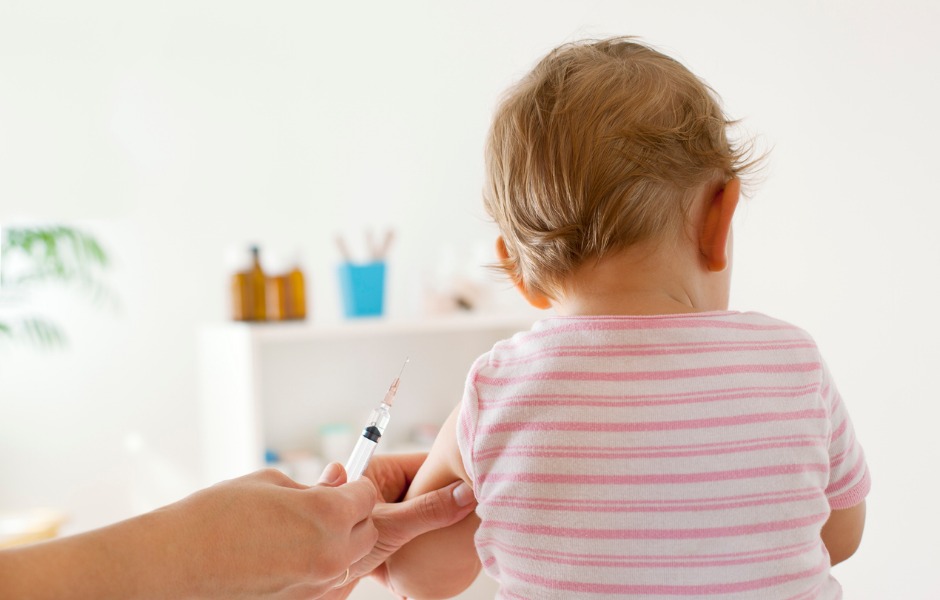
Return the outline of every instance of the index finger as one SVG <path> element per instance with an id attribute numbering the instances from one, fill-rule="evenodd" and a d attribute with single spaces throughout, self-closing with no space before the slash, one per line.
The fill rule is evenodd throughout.
<path id="1" fill-rule="evenodd" d="M 414 453 L 412 454 L 398 454 L 375 456 L 370 463 L 365 475 L 374 481 L 383 499 L 387 502 L 393 502 L 401 500 L 421 466 L 427 457 L 427 453 Z"/>
<path id="2" fill-rule="evenodd" d="M 373 463 L 378 463 L 377 467 L 382 467 L 386 464 L 400 470 L 402 474 L 411 481 L 428 456 L 427 452 L 420 452 L 418 453 L 388 454 L 373 457 Z"/>

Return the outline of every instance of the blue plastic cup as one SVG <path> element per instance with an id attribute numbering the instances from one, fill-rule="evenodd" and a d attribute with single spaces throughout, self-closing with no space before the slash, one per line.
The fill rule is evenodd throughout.
<path id="1" fill-rule="evenodd" d="M 338 270 L 344 313 L 347 318 L 371 317 L 382 316 L 384 304 L 385 263 L 380 261 L 361 264 L 345 263 L 339 265 Z"/>

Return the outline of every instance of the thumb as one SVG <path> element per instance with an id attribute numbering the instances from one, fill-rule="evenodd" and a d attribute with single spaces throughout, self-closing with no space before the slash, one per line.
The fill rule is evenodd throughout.
<path id="1" fill-rule="evenodd" d="M 471 488 L 462 480 L 446 487 L 397 504 L 386 504 L 386 508 L 394 517 L 399 533 L 408 540 L 424 533 L 452 525 L 467 516 L 476 506 L 476 501 Z"/>
<path id="2" fill-rule="evenodd" d="M 319 479 L 316 485 L 319 486 L 332 487 L 336 487 L 346 483 L 347 475 L 343 465 L 337 462 L 332 462 L 326 466 Z"/>

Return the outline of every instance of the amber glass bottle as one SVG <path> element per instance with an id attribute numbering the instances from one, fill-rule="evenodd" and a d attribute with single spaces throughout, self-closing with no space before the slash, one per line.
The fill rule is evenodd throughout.
<path id="1" fill-rule="evenodd" d="M 250 311 L 249 320 L 265 320 L 267 315 L 266 304 L 266 284 L 265 275 L 260 262 L 260 250 L 258 246 L 251 246 L 252 260 L 252 265 L 248 275 L 248 292 Z"/>
<path id="2" fill-rule="evenodd" d="M 252 320 L 250 295 L 249 290 L 250 258 L 248 252 L 243 248 L 239 250 L 233 248 L 228 252 L 227 266 L 230 271 L 229 288 L 231 318 L 236 321 L 247 321 Z"/>
<path id="3" fill-rule="evenodd" d="M 298 264 L 295 263 L 294 267 L 286 274 L 286 290 L 287 294 L 286 313 L 286 318 L 297 320 L 301 320 L 306 318 L 306 299 L 304 275 Z"/>
<path id="4" fill-rule="evenodd" d="M 238 321 L 243 321 L 252 320 L 251 311 L 251 304 L 249 295 L 248 276 L 248 272 L 240 271 L 231 275 L 231 288 L 230 292 L 232 304 L 232 319 Z"/>
<path id="5" fill-rule="evenodd" d="M 280 321 L 288 318 L 288 279 L 286 275 L 275 275 L 267 277 L 266 286 L 267 319 L 273 321 Z"/>

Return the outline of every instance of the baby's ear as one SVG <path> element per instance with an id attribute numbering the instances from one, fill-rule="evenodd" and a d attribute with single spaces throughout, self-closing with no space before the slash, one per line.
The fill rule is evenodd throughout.
<path id="1" fill-rule="evenodd" d="M 538 309 L 546 309 L 551 308 L 551 303 L 549 298 L 543 294 L 530 289 L 525 286 L 524 282 L 520 276 L 515 275 L 513 279 L 515 287 L 523 296 L 529 304 Z M 499 260 L 505 263 L 509 258 L 508 251 L 503 236 L 498 236 L 496 243 L 496 252 Z"/>
<path id="2" fill-rule="evenodd" d="M 723 271 L 727 266 L 729 261 L 728 244 L 733 218 L 740 195 L 740 179 L 734 178 L 727 182 L 710 196 L 705 199 L 704 213 L 699 240 L 700 251 L 705 260 L 708 270 L 714 272 Z"/>

